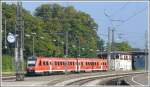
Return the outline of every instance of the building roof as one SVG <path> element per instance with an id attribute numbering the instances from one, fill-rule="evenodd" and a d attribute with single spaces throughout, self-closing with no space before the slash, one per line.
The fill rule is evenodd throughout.
<path id="1" fill-rule="evenodd" d="M 110 53 L 113 54 L 124 54 L 131 55 L 133 53 L 129 52 L 119 51 L 114 51 Z M 98 56 L 107 56 L 108 54 L 108 52 L 102 52 L 98 53 Z"/>

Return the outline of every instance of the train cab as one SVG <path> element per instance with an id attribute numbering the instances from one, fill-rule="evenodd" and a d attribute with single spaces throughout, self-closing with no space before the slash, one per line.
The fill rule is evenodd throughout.
<path id="1" fill-rule="evenodd" d="M 27 64 L 27 72 L 28 74 L 32 74 L 33 73 L 34 75 L 35 71 L 36 59 L 36 57 L 34 56 L 30 56 L 32 57 L 28 57 Z"/>

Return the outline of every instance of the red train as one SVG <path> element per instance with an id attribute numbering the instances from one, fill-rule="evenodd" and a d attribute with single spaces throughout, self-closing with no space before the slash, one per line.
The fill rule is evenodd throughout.
<path id="1" fill-rule="evenodd" d="M 71 72 L 76 72 L 85 71 L 83 72 L 90 71 L 107 71 L 108 69 L 108 64 L 106 59 L 90 58 L 64 58 L 48 57 L 41 57 L 33 58 L 35 57 L 30 57 L 27 62 L 27 73 L 42 74 L 46 74 L 56 72 L 66 72 L 64 71 Z"/>

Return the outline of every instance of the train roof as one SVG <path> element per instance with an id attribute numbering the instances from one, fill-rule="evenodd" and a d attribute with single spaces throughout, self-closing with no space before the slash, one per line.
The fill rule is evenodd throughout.
<path id="1" fill-rule="evenodd" d="M 38 58 L 49 59 L 62 60 L 66 59 L 69 60 L 67 59 L 72 60 L 76 60 L 74 59 L 83 60 L 92 60 L 101 59 L 99 58 L 70 58 L 58 57 L 36 57 Z"/>

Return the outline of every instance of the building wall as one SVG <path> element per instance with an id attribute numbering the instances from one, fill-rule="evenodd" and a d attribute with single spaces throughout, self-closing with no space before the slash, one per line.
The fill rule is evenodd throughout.
<path id="1" fill-rule="evenodd" d="M 120 59 L 116 59 L 116 58 L 112 60 L 112 64 L 111 62 L 113 68 L 111 69 L 116 70 L 124 70 L 122 71 L 128 70 L 132 70 L 132 64 L 131 55 L 121 55 L 120 53 L 119 58 Z"/>

